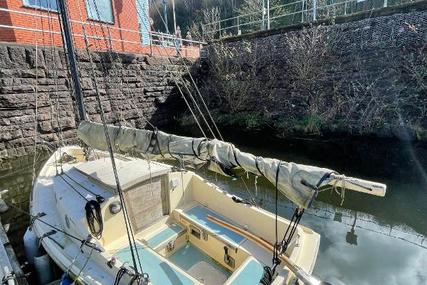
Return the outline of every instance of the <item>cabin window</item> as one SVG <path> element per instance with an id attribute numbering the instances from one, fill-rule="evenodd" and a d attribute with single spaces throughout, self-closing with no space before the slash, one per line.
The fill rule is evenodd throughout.
<path id="1" fill-rule="evenodd" d="M 24 7 L 25 6 L 35 8 L 45 9 L 48 10 L 52 10 L 57 11 L 58 9 L 57 4 L 57 0 L 23 0 Z"/>
<path id="2" fill-rule="evenodd" d="M 86 4 L 88 16 L 89 19 L 108 23 L 113 23 L 114 21 L 112 6 L 111 0 L 86 0 Z"/>

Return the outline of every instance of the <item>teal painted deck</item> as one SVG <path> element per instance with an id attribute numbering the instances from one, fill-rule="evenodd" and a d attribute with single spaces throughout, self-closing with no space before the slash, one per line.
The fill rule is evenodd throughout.
<path id="1" fill-rule="evenodd" d="M 237 276 L 230 284 L 231 285 L 258 285 L 260 280 L 263 275 L 263 265 L 261 264 L 257 261 L 253 259 L 249 261 L 249 262 L 243 269 L 243 270 L 239 272 Z"/>
<path id="2" fill-rule="evenodd" d="M 170 265 L 161 259 L 159 255 L 149 248 L 142 245 L 138 245 L 138 252 L 141 263 L 143 270 L 149 274 L 151 282 L 155 285 L 191 285 L 195 283 L 192 280 L 180 272 L 175 269 Z M 132 259 L 130 249 L 131 248 L 127 247 L 118 251 L 115 255 L 121 262 L 126 262 L 132 265 Z"/>
<path id="3" fill-rule="evenodd" d="M 240 245 L 245 239 L 244 237 L 236 233 L 213 222 L 207 219 L 208 215 L 230 222 L 228 220 L 216 213 L 205 207 L 201 206 L 196 206 L 184 212 L 185 217 L 202 225 L 206 227 L 216 234 L 222 237 L 226 240 L 236 245 Z"/>
<path id="4" fill-rule="evenodd" d="M 181 268 L 185 271 L 189 270 L 196 264 L 200 262 L 205 262 L 209 264 L 217 270 L 224 274 L 228 278 L 231 274 L 231 272 L 219 264 L 213 259 L 201 251 L 196 247 L 188 243 L 169 257 L 169 260 Z"/>
<path id="5" fill-rule="evenodd" d="M 184 229 L 181 225 L 177 224 L 170 224 L 172 225 L 168 225 L 168 227 L 164 229 L 149 239 L 148 238 L 147 243 L 151 248 L 155 248 L 165 241 L 168 240 L 174 236 L 176 236 L 184 230 Z"/>

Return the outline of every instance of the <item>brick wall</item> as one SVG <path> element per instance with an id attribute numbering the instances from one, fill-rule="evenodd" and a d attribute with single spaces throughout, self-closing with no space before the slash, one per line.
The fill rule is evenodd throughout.
<path id="1" fill-rule="evenodd" d="M 69 13 L 76 48 L 85 48 L 83 27 L 85 30 L 91 50 L 106 50 L 110 48 L 119 52 L 125 52 L 151 54 L 164 56 L 175 55 L 176 53 L 175 49 L 170 47 L 165 48 L 146 46 L 141 46 L 141 39 L 139 31 L 138 16 L 135 6 L 135 0 L 112 0 L 112 6 L 114 19 L 114 23 L 105 23 L 88 19 L 88 15 L 86 7 L 86 0 L 75 0 L 68 1 Z M 7 27 L 0 27 L 0 42 L 12 42 L 22 44 L 48 46 L 62 46 L 62 41 L 57 12 L 31 8 L 24 5 L 22 0 L 1 0 L 0 7 L 7 10 L 0 10 L 0 24 Z M 195 58 L 199 56 L 199 47 L 190 47 L 184 50 L 183 56 Z"/>
<path id="2" fill-rule="evenodd" d="M 61 128 L 64 140 L 72 142 L 75 138 L 76 116 L 74 100 L 70 93 L 71 87 L 66 65 L 65 56 L 61 48 L 39 48 L 38 57 L 38 66 L 36 70 L 35 47 L 0 44 L 0 158 L 25 154 L 32 151 L 35 121 L 36 91 L 37 89 L 37 129 L 40 136 L 38 140 L 54 144 L 58 143 Z M 169 123 L 176 113 L 181 112 L 181 99 L 176 93 L 174 82 L 170 78 L 170 72 L 182 72 L 182 60 L 172 58 L 172 64 L 165 58 L 131 54 L 117 54 L 111 63 L 107 53 L 91 53 L 95 64 L 95 72 L 100 90 L 103 107 L 108 121 L 141 127 L 147 127 L 144 117 L 157 126 L 161 126 Z M 77 50 L 77 56 L 86 109 L 90 119 L 99 122 L 100 118 L 95 95 L 92 78 L 92 66 L 85 50 Z M 101 58 L 106 63 L 102 67 Z"/>

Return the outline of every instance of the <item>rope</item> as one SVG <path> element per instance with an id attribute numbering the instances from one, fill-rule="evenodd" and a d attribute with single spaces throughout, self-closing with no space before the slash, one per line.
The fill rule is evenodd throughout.
<path id="1" fill-rule="evenodd" d="M 268 266 L 264 266 L 263 271 L 263 275 L 260 280 L 259 283 L 259 284 L 264 285 L 270 285 L 272 283 L 273 279 L 274 273 L 270 267 Z"/>
<path id="2" fill-rule="evenodd" d="M 36 178 L 36 171 L 35 167 L 37 152 L 37 146 L 38 124 L 38 41 L 39 37 L 37 36 L 36 32 L 34 32 L 35 44 L 35 67 L 36 71 L 35 80 L 35 101 L 34 122 L 34 133 L 33 137 L 34 141 L 33 149 L 34 153 L 33 161 L 32 182 L 33 186 Z M 36 19 L 35 24 L 35 30 L 38 30 L 38 22 Z M 44 35 L 43 25 L 42 27 L 42 35 Z M 38 4 L 40 5 L 40 0 L 38 0 Z M 40 14 L 40 19 L 42 19 L 41 16 L 41 11 Z"/>
<path id="3" fill-rule="evenodd" d="M 87 222 L 91 233 L 98 239 L 102 238 L 103 226 L 103 222 L 100 204 L 96 201 L 92 200 L 86 203 L 85 208 Z"/>
<path id="4" fill-rule="evenodd" d="M 289 224 L 286 230 L 282 240 L 279 247 L 278 246 L 279 254 L 279 255 L 285 253 L 288 247 L 291 242 L 294 235 L 296 231 L 302 216 L 304 212 L 304 209 L 296 208 Z"/>
<path id="5" fill-rule="evenodd" d="M 173 73 L 172 71 L 169 72 L 175 84 L 176 85 L 181 96 L 184 100 L 186 105 L 193 117 L 196 123 L 202 134 L 206 139 L 207 137 L 193 110 L 188 101 L 188 100 L 184 94 L 176 78 Z M 137 12 L 137 14 L 139 18 L 144 25 L 147 30 L 151 30 L 143 20 L 143 18 L 139 12 L 139 10 L 136 3 L 138 3 L 139 6 L 142 7 L 140 2 L 138 1 L 136 2 L 130 1 L 134 6 Z M 171 60 L 169 56 L 167 56 L 168 60 L 172 64 Z M 189 94 L 192 98 L 191 92 L 188 92 L 191 94 Z M 161 48 L 166 49 L 166 46 Z M 153 58 L 157 60 L 157 59 L 158 58 L 154 57 Z M 214 133 L 212 132 L 213 136 L 215 137 Z M 191 100 L 194 101 L 194 98 Z M 184 86 L 186 86 L 185 83 Z"/>
<path id="6" fill-rule="evenodd" d="M 127 269 L 125 267 L 121 267 L 118 271 L 116 275 L 115 282 L 114 280 L 114 285 L 119 285 L 120 282 L 123 276 L 127 273 Z"/>
<path id="7" fill-rule="evenodd" d="M 73 178 L 65 172 L 63 172 L 59 175 L 65 182 L 66 180 L 62 177 L 63 175 L 65 176 L 79 186 L 87 192 L 94 196 L 98 202 L 99 203 L 103 203 L 105 200 L 105 198 L 94 192 Z"/>
<path id="8" fill-rule="evenodd" d="M 122 96 L 123 99 L 126 100 L 125 94 L 123 86 L 123 76 L 126 81 L 126 87 L 129 92 L 130 88 L 129 83 L 127 77 L 124 77 L 124 69 L 122 65 L 120 65 L 121 77 L 117 74 L 113 77 L 120 78 L 120 84 L 121 88 L 120 89 L 124 92 L 118 92 L 119 96 Z M 130 92 L 131 98 L 137 111 L 142 119 L 149 125 L 154 129 L 155 127 L 144 115 L 142 111 L 138 106 L 134 95 L 132 91 Z M 103 39 L 106 47 L 108 46 L 108 41 L 104 29 L 104 25 L 100 22 L 98 22 L 98 26 L 100 27 Z M 92 33 L 96 34 L 97 37 L 99 37 L 96 27 L 94 29 L 94 24 L 91 20 L 89 23 Z M 108 48 L 107 51 L 111 63 L 114 62 L 113 55 L 112 57 L 113 51 L 111 48 Z M 123 111 L 124 110 L 120 109 L 120 117 L 126 124 L 126 120 L 123 115 Z M 94 1 L 95 9 L 99 19 L 99 10 L 97 5 Z M 103 66 L 104 74 L 107 75 L 106 69 L 101 59 L 101 63 Z M 78 6 L 80 13 L 80 18 L 83 22 L 81 15 L 82 15 L 80 5 L 78 2 Z M 98 49 L 100 49 L 98 44 L 98 40 L 96 40 L 95 43 Z M 114 52 L 116 58 L 119 58 L 118 53 Z M 84 24 L 82 27 L 85 34 L 85 29 Z M 107 90 L 107 85 L 106 88 Z"/>
<path id="9" fill-rule="evenodd" d="M 186 69 L 187 73 L 192 81 L 193 85 L 196 90 L 199 97 L 208 113 L 209 117 L 215 128 L 221 140 L 224 140 L 208 108 L 192 75 L 180 51 L 177 41 L 174 41 L 174 45 L 177 51 L 177 55 L 181 60 Z M 186 84 L 184 84 L 188 92 L 200 114 L 211 132 L 214 138 L 216 138 L 215 134 L 206 119 L 195 100 L 191 93 Z M 156 9 L 158 15 L 162 21 L 165 27 L 167 28 L 167 25 L 165 20 L 161 14 L 158 7 L 154 1 L 155 0 L 151 0 L 152 3 Z M 173 64 L 169 56 L 168 58 L 170 63 Z M 150 29 L 146 27 L 148 31 Z M 137 0 L 138 2 L 139 4 L 139 0 Z"/>
<path id="10" fill-rule="evenodd" d="M 86 246 L 95 250 L 99 252 L 103 251 L 97 247 L 95 246 L 97 245 L 89 241 L 88 239 L 84 240 L 65 231 L 61 229 L 56 226 L 52 225 L 45 221 L 41 219 L 41 218 L 47 214 L 43 213 L 40 213 L 36 215 L 33 215 L 26 211 L 25 211 L 11 203 L 7 203 L 7 205 L 13 208 L 17 211 L 21 213 L 30 217 L 30 226 L 31 226 L 37 221 L 61 233 L 70 238 L 80 242 L 83 246 Z"/>
<path id="11" fill-rule="evenodd" d="M 96 201 L 94 200 L 90 200 L 81 193 L 68 181 L 62 175 L 58 175 L 71 189 L 86 201 L 85 210 L 87 223 L 90 231 L 93 236 L 98 239 L 102 238 L 103 226 L 103 221 L 101 209 L 100 205 L 104 200 L 104 198 L 83 187 L 82 185 L 74 180 L 63 172 L 66 176 L 70 178 L 75 183 L 82 187 L 96 197 Z"/>
<path id="12" fill-rule="evenodd" d="M 133 262 L 137 274 L 139 274 L 137 263 L 137 261 L 140 268 L 141 273 L 143 273 L 142 266 L 132 227 L 127 209 L 126 203 L 120 183 L 115 162 L 111 138 L 108 132 L 104 111 L 101 103 L 99 90 L 96 94 L 97 103 L 100 110 L 102 123 L 103 123 L 104 131 L 112 165 L 117 191 L 119 195 L 122 206 L 124 218 L 127 234 Z M 96 82 L 96 78 L 94 73 L 92 60 L 89 51 L 88 44 L 86 36 L 85 37 L 86 48 L 88 52 L 92 68 L 94 81 Z M 96 2 L 94 2 L 96 12 L 99 19 L 100 16 L 99 11 Z M 100 25 L 105 41 L 106 41 L 106 37 L 101 22 Z M 110 59 L 113 63 L 112 53 L 110 49 L 108 53 Z M 105 71 L 105 68 L 101 58 L 101 63 Z"/>
<path id="13" fill-rule="evenodd" d="M 341 199 L 340 206 L 342 206 L 344 202 L 345 198 L 345 192 L 346 186 L 345 188 L 346 180 L 346 176 L 344 175 L 336 175 L 335 178 L 336 179 L 333 185 L 332 186 L 332 190 L 339 195 Z M 341 180 L 341 190 L 339 190 L 338 184 Z"/>

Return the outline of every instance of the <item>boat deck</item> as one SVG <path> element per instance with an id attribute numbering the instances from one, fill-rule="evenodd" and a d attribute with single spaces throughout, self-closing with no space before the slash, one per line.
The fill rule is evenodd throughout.
<path id="1" fill-rule="evenodd" d="M 267 252 L 242 236 L 209 220 L 207 216 L 211 216 L 232 222 L 210 209 L 199 204 L 193 204 L 183 209 L 175 209 L 171 215 L 137 235 L 138 241 L 138 254 L 144 271 L 150 273 L 150 278 L 154 284 L 205 284 L 209 285 L 222 284 L 244 285 L 258 284 L 263 272 L 263 268 L 271 259 L 271 253 Z M 126 246 L 115 251 L 114 256 L 123 263 L 132 261 L 130 247 Z M 228 248 L 233 254 L 233 264 L 224 264 L 224 248 Z M 215 253 L 222 253 L 215 257 Z"/>

